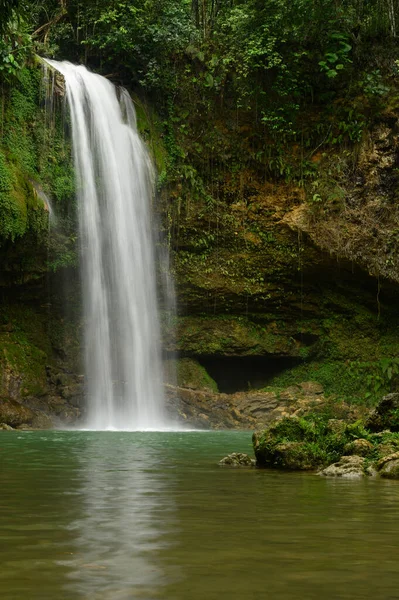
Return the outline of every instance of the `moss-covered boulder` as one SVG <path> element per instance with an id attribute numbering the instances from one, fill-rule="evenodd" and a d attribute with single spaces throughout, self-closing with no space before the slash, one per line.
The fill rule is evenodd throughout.
<path id="1" fill-rule="evenodd" d="M 387 430 L 382 432 L 374 433 L 368 433 L 367 440 L 372 443 L 373 447 L 373 452 L 369 455 L 373 460 L 378 462 L 381 459 L 385 457 L 393 454 L 399 451 L 399 433 L 393 432 Z"/>
<path id="2" fill-rule="evenodd" d="M 312 413 L 302 418 L 288 417 L 272 423 L 267 429 L 253 434 L 253 445 L 258 466 L 294 470 L 307 470 L 324 467 L 319 473 L 324 476 L 335 477 L 359 477 L 377 475 L 385 478 L 399 479 L 399 432 L 386 431 L 374 433 L 366 429 L 360 420 L 352 423 L 337 419 L 328 419 L 320 414 Z"/>
<path id="3" fill-rule="evenodd" d="M 373 444 L 369 441 L 363 438 L 359 438 L 347 443 L 344 447 L 344 455 L 353 455 L 365 457 L 371 455 L 374 448 Z"/>
<path id="4" fill-rule="evenodd" d="M 316 414 L 310 414 L 302 418 L 295 417 L 287 417 L 273 423 L 268 428 L 261 432 L 254 432 L 253 437 L 253 444 L 258 467 L 259 466 L 295 470 L 309 470 L 338 461 L 343 454 L 345 447 L 355 439 L 364 437 L 367 433 L 359 422 L 342 424 L 339 420 L 329 419 L 324 416 Z"/>
<path id="5" fill-rule="evenodd" d="M 264 432 L 255 432 L 253 436 L 253 445 L 258 466 L 295 470 L 306 470 L 313 469 L 327 462 L 333 456 L 339 456 L 344 444 L 344 437 L 333 433 L 329 433 L 327 422 L 322 423 L 304 418 L 287 417 L 271 424 Z M 325 442 L 327 437 L 335 442 L 330 453 L 326 449 L 327 443 L 321 444 Z"/>
<path id="6" fill-rule="evenodd" d="M 389 455 L 382 458 L 378 461 L 377 466 L 378 473 L 381 477 L 389 479 L 399 479 L 399 451 Z"/>
<path id="7" fill-rule="evenodd" d="M 282 468 L 288 470 L 311 470 L 318 466 L 322 461 L 322 459 L 314 445 L 307 442 L 282 442 L 274 446 L 273 451 L 270 455 L 271 462 L 270 466 Z"/>

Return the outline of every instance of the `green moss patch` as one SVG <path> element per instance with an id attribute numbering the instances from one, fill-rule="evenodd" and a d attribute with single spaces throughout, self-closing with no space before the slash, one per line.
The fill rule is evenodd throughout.
<path id="1" fill-rule="evenodd" d="M 365 438 L 368 434 L 361 423 L 348 424 L 334 420 L 330 420 L 320 415 L 310 414 L 302 418 L 291 417 L 283 419 L 273 424 L 263 432 L 253 434 L 253 444 L 258 466 L 296 470 L 309 470 L 338 461 L 348 443 L 359 438 Z"/>
<path id="2" fill-rule="evenodd" d="M 183 358 L 176 361 L 177 382 L 179 386 L 195 389 L 201 389 L 213 392 L 218 392 L 218 387 L 216 383 L 207 372 L 205 368 L 196 361 L 189 358 Z"/>

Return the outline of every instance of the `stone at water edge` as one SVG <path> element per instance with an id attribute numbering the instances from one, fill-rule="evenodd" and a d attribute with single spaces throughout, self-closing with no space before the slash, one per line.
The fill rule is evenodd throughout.
<path id="1" fill-rule="evenodd" d="M 399 479 L 399 451 L 389 455 L 382 458 L 378 461 L 377 466 L 378 473 L 381 477 L 389 479 Z"/>
<path id="2" fill-rule="evenodd" d="M 231 453 L 219 461 L 219 465 L 223 466 L 242 467 L 251 467 L 256 466 L 256 461 L 247 454 L 243 453 Z"/>
<path id="3" fill-rule="evenodd" d="M 15 430 L 14 429 L 14 428 L 5 423 L 0 423 L 0 430 L 11 431 Z"/>
<path id="4" fill-rule="evenodd" d="M 355 455 L 353 456 L 342 456 L 339 461 L 330 465 L 318 473 L 320 475 L 330 477 L 353 478 L 360 478 L 365 476 L 369 476 L 374 474 L 373 470 L 367 467 L 367 464 L 365 458 L 360 456 Z"/>
<path id="5" fill-rule="evenodd" d="M 254 432 L 252 439 L 255 456 L 259 467 L 264 467 L 281 469 L 286 470 L 312 470 L 321 466 L 321 460 L 319 454 L 315 451 L 314 446 L 306 440 L 306 431 L 309 429 L 307 424 L 299 418 L 293 416 L 278 419 L 273 422 L 263 431 Z"/>

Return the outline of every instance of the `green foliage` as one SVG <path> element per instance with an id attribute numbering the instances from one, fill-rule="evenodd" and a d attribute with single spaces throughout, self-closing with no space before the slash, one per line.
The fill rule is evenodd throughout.
<path id="1" fill-rule="evenodd" d="M 177 360 L 176 365 L 176 370 L 177 384 L 180 386 L 196 389 L 202 389 L 214 392 L 218 392 L 218 388 L 216 383 L 207 372 L 205 368 L 196 361 L 189 358 L 182 358 Z"/>
<path id="2" fill-rule="evenodd" d="M 26 231 L 27 225 L 27 206 L 21 195 L 21 190 L 16 189 L 15 174 L 13 169 L 8 164 L 3 153 L 0 152 L 0 235 L 4 240 L 9 238 L 12 240 L 21 235 Z"/>
<path id="3" fill-rule="evenodd" d="M 29 32 L 29 26 L 25 20 L 21 17 L 21 11 L 17 11 L 18 1 L 10 0 L 7 7 L 0 4 L 0 41 L 0 80 L 10 81 L 17 76 L 32 48 L 32 41 Z"/>
<path id="4" fill-rule="evenodd" d="M 55 269 L 76 263 L 75 237 L 71 233 L 77 229 L 74 214 L 74 181 L 70 145 L 65 140 L 61 110 L 55 113 L 50 123 L 46 121 L 46 114 L 42 107 L 42 72 L 36 67 L 30 68 L 24 67 L 18 71 L 18 78 L 12 86 L 3 88 L 2 104 L 3 116 L 0 146 L 0 247 L 8 240 L 18 242 L 13 253 L 9 253 L 11 263 L 6 266 L 11 272 L 14 268 L 12 261 L 17 260 L 19 271 L 23 265 L 25 269 L 32 269 L 38 273 L 47 268 Z M 49 212 L 44 200 L 45 194 L 49 196 L 57 214 L 57 235 L 63 235 L 69 243 L 51 243 L 50 253 L 47 252 L 49 241 Z M 50 264 L 46 267 L 43 263 L 49 256 Z M 17 247 L 22 254 L 18 255 Z"/>
<path id="5" fill-rule="evenodd" d="M 255 434 L 253 440 L 258 465 L 276 468 L 295 469 L 303 470 L 312 469 L 337 461 L 343 453 L 345 445 L 358 437 L 362 437 L 365 432 L 360 423 L 344 425 L 337 431 L 327 418 L 317 414 L 308 414 L 305 418 L 288 417 L 276 422 L 260 434 Z"/>
<path id="6" fill-rule="evenodd" d="M 390 90 L 389 86 L 385 84 L 383 75 L 380 69 L 375 69 L 370 72 L 366 72 L 363 77 L 360 81 L 360 85 L 365 95 L 369 97 L 382 97 L 386 95 Z"/>
<path id="7" fill-rule="evenodd" d="M 365 3 L 349 0 L 313 2 L 309 0 L 241 0 L 237 2 L 206 0 L 145 0 L 98 0 L 94 3 L 81 0 L 58 1 L 54 0 L 24 0 L 7 12 L 11 43 L 23 45 L 21 31 L 33 32 L 33 43 L 26 39 L 26 45 L 60 57 L 85 62 L 129 87 L 146 93 L 163 119 L 163 142 L 169 156 L 162 156 L 162 168 L 158 168 L 161 185 L 187 179 L 187 195 L 194 193 L 209 199 L 212 195 L 207 187 L 208 157 L 217 155 L 227 170 L 236 161 L 241 168 L 250 164 L 269 177 L 303 182 L 317 175 L 318 166 L 310 160 L 315 149 L 346 145 L 353 146 L 359 142 L 376 106 L 388 89 L 386 70 L 374 61 L 369 49 L 381 35 L 390 40 L 395 38 L 396 6 L 392 15 L 387 3 L 375 0 Z M 21 63 L 13 46 L 11 53 L 5 49 L 4 59 Z M 323 195 L 315 191 L 313 201 L 324 203 Z M 14 20 L 19 33 L 11 33 Z M 192 186 L 190 168 L 196 180 Z M 251 131 L 241 130 L 251 123 Z M 389 55 L 387 63 L 398 57 Z"/>
<path id="8" fill-rule="evenodd" d="M 12 187 L 12 177 L 10 171 L 7 166 L 6 161 L 4 154 L 0 152 L 0 193 L 9 192 Z"/>
<path id="9" fill-rule="evenodd" d="M 366 389 L 365 398 L 374 401 L 378 400 L 382 395 L 391 391 L 391 387 L 397 381 L 399 373 L 399 358 L 384 357 L 376 361 L 354 361 L 350 363 L 349 370 L 349 374 L 356 381 L 362 380 Z"/>
<path id="10" fill-rule="evenodd" d="M 385 394 L 397 385 L 397 375 L 399 371 L 397 358 L 382 358 L 374 361 L 355 361 L 331 360 L 325 359 L 321 361 L 315 360 L 301 364 L 278 375 L 271 380 L 267 389 L 273 389 L 280 390 L 302 381 L 312 380 L 322 384 L 327 394 L 348 400 L 353 403 L 373 406 Z"/>
<path id="11" fill-rule="evenodd" d="M 0 0 L 0 33 L 4 33 L 7 28 L 8 23 L 19 3 L 19 0 Z"/>
<path id="12" fill-rule="evenodd" d="M 305 470 L 318 468 L 338 461 L 342 455 L 356 451 L 356 446 L 352 443 L 357 440 L 364 440 L 368 441 L 367 454 L 369 460 L 377 460 L 381 457 L 396 451 L 399 447 L 399 433 L 385 432 L 381 434 L 373 434 L 365 428 L 362 422 L 347 423 L 343 421 L 331 420 L 318 414 L 310 414 L 303 418 L 287 417 L 274 423 L 267 429 L 262 432 L 254 434 L 253 439 L 254 449 L 258 465 L 262 466 L 285 469 Z"/>
<path id="13" fill-rule="evenodd" d="M 328 78 L 335 78 L 346 66 L 352 62 L 349 57 L 352 47 L 349 42 L 349 35 L 346 33 L 332 31 L 329 36 L 329 45 L 328 50 L 324 55 L 323 60 L 319 61 L 319 65 L 322 72 L 326 74 Z"/>

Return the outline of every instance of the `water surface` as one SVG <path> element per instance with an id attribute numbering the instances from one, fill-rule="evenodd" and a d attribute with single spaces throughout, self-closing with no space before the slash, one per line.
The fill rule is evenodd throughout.
<path id="1" fill-rule="evenodd" d="M 399 482 L 329 480 L 310 474 L 290 474 L 252 469 L 235 470 L 218 467 L 217 460 L 230 451 L 251 451 L 250 434 L 243 432 L 130 433 L 105 432 L 0 432 L 0 597 L 4 600 L 126 600 L 130 599 L 197 600 L 256 600 L 265 598 L 273 600 L 351 600 L 362 599 L 385 600 L 399 599 Z"/>

